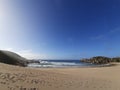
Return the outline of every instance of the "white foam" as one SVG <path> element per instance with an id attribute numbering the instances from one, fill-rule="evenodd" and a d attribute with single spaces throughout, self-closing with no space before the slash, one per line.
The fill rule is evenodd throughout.
<path id="1" fill-rule="evenodd" d="M 79 66 L 81 64 L 77 64 L 73 62 L 54 62 L 44 61 L 40 61 L 40 64 L 34 63 L 28 65 L 28 67 L 39 67 L 37 68 L 44 67 L 62 67 L 75 66 Z"/>

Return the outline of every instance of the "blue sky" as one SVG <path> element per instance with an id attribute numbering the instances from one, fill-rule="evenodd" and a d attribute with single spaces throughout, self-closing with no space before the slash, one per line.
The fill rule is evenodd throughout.
<path id="1" fill-rule="evenodd" d="M 9 51 L 14 51 L 28 58 L 54 59 L 77 59 L 95 56 L 99 55 L 112 57 L 115 56 L 120 56 L 120 41 L 119 43 L 120 37 L 120 1 L 118 0 L 0 0 L 0 49 L 11 50 Z"/>

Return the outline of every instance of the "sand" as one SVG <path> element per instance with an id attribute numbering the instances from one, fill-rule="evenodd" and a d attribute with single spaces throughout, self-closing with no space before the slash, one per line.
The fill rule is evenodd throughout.
<path id="1" fill-rule="evenodd" d="M 110 67 L 106 67 L 84 68 L 27 68 L 15 66 L 4 64 L 0 63 L 0 90 L 120 90 L 120 67 L 119 63 L 117 66 Z"/>

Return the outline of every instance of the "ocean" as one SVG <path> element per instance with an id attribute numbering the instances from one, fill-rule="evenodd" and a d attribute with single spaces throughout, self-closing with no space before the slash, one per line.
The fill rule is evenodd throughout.
<path id="1" fill-rule="evenodd" d="M 94 66 L 96 65 L 85 63 L 79 61 L 81 60 L 40 60 L 39 59 L 40 63 L 34 63 L 28 64 L 28 67 L 41 68 L 54 68 L 59 67 L 57 68 L 68 67 L 83 67 L 90 66 Z"/>

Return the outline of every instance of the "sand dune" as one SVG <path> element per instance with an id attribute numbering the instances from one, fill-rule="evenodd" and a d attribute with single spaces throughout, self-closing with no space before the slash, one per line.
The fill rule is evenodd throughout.
<path id="1" fill-rule="evenodd" d="M 9 65 L 4 64 L 0 63 L 0 90 L 120 90 L 120 70 L 120 66 L 109 67 L 89 68 L 44 68 L 38 69 L 40 68 L 34 69 L 36 68 L 27 68 L 15 66 Z"/>

